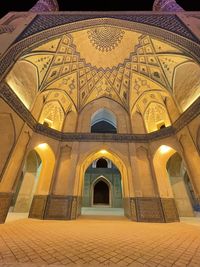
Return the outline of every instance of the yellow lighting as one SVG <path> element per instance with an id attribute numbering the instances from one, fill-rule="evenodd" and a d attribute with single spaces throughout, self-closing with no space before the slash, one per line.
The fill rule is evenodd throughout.
<path id="1" fill-rule="evenodd" d="M 168 146 L 164 145 L 163 144 L 160 148 L 160 151 L 162 154 L 167 153 L 172 149 Z"/>
<path id="2" fill-rule="evenodd" d="M 45 118 L 44 121 L 49 123 L 52 124 L 52 120 L 48 119 Z"/>
<path id="3" fill-rule="evenodd" d="M 101 150 L 100 153 L 102 154 L 106 154 L 109 153 L 105 150 Z"/>
<path id="4" fill-rule="evenodd" d="M 39 143 L 38 148 L 43 149 L 43 150 L 47 148 L 48 145 L 45 143 L 41 144 L 40 145 Z"/>

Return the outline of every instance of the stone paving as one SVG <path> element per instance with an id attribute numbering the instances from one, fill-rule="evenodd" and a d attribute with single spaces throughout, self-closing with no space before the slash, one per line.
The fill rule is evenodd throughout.
<path id="1" fill-rule="evenodd" d="M 134 266 L 138 267 L 143 266 L 166 266 L 181 266 L 200 267 L 200 227 L 182 223 L 158 224 L 136 223 L 129 220 L 123 217 L 117 217 L 113 218 L 107 217 L 90 217 L 84 216 L 75 221 L 45 221 L 29 219 L 23 219 L 6 223 L 0 226 L 0 266 L 9 267 L 30 267 L 53 266 L 51 267 L 69 266 Z"/>

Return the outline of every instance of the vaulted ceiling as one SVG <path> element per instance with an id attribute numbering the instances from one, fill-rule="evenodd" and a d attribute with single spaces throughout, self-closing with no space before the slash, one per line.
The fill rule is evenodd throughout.
<path id="1" fill-rule="evenodd" d="M 167 92 L 173 94 L 176 69 L 184 64 L 193 62 L 198 67 L 193 61 L 188 54 L 179 47 L 173 46 L 163 40 L 159 40 L 145 34 L 120 28 L 106 25 L 102 25 L 67 33 L 61 36 L 47 40 L 36 46 L 24 56 L 19 59 L 17 65 L 21 64 L 21 72 L 19 67 L 14 68 L 9 74 L 7 78 L 8 83 L 23 101 L 27 107 L 30 107 L 33 100 L 32 96 L 36 91 L 63 90 L 67 96 L 73 103 L 77 110 L 81 110 L 86 104 L 96 99 L 104 96 L 113 99 L 122 105 L 126 110 L 131 110 L 141 96 L 145 92 Z M 25 84 L 21 83 L 23 75 L 27 77 L 23 80 Z M 29 64 L 33 65 L 32 74 L 29 65 Z M 200 70 L 196 70 L 197 77 Z M 197 83 L 194 90 L 200 85 Z M 35 78 L 35 72 L 37 72 L 37 77 Z"/>

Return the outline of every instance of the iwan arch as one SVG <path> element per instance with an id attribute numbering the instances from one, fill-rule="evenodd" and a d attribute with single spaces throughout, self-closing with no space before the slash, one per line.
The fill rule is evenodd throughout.
<path id="1" fill-rule="evenodd" d="M 0 97 L 0 223 L 4 222 L 8 212 L 29 212 L 29 217 L 41 219 L 76 219 L 81 213 L 81 208 L 86 201 L 91 206 L 123 206 L 125 216 L 135 221 L 154 222 L 169 222 L 178 221 L 180 216 L 195 216 L 199 210 L 200 198 L 200 121 L 199 112 L 200 72 L 199 15 L 192 13 L 134 13 L 89 13 L 82 14 L 69 12 L 41 13 L 36 8 L 34 13 L 10 13 L 2 19 L 2 27 L 0 37 L 2 45 L 0 49 L 1 55 L 0 70 L 1 74 Z M 86 176 L 88 180 L 87 190 L 85 186 Z M 87 200 L 85 194 L 88 189 Z"/>

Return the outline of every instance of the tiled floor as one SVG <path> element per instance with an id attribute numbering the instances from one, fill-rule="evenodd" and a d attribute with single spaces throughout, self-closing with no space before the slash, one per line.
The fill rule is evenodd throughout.
<path id="1" fill-rule="evenodd" d="M 100 265 L 107 266 L 170 266 L 181 266 L 200 267 L 200 227 L 184 223 L 156 224 L 137 223 L 130 221 L 123 217 L 103 217 L 99 216 L 93 217 L 83 216 L 75 221 L 45 221 L 26 219 L 8 222 L 4 225 L 0 225 L 0 266 L 7 267 L 26 267 L 53 266 L 96 266 Z"/>

